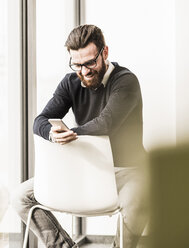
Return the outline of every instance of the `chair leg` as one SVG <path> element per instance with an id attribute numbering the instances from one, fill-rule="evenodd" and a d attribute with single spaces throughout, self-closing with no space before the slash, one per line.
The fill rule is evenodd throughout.
<path id="1" fill-rule="evenodd" d="M 123 217 L 120 211 L 119 213 L 120 227 L 120 248 L 123 248 Z"/>
<path id="2" fill-rule="evenodd" d="M 41 208 L 41 205 L 36 205 L 32 207 L 29 211 L 27 220 L 25 233 L 24 237 L 23 248 L 26 248 L 27 246 L 29 232 L 30 224 L 32 216 L 34 209 L 39 208 Z"/>

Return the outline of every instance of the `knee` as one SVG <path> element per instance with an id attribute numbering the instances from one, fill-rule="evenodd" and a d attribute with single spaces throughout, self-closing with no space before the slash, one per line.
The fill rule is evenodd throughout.
<path id="1" fill-rule="evenodd" d="M 35 199 L 33 195 L 33 191 L 32 182 L 28 182 L 31 180 L 29 180 L 25 182 L 20 184 L 15 190 L 11 193 L 10 200 L 11 205 L 20 216 L 23 211 L 23 209 L 27 208 L 32 206 Z"/>

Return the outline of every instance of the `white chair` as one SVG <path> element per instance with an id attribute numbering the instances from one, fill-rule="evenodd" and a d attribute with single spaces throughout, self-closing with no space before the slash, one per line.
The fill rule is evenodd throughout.
<path id="1" fill-rule="evenodd" d="M 120 218 L 120 248 L 123 248 L 123 221 L 119 206 L 118 205 L 118 198 L 115 177 L 111 148 L 108 136 L 81 136 L 75 141 L 65 145 L 61 145 L 47 141 L 40 137 L 35 136 L 35 166 L 34 189 L 35 198 L 41 205 L 34 206 L 30 210 L 28 217 L 23 247 L 26 248 L 28 237 L 29 227 L 32 213 L 35 208 L 40 208 L 45 210 L 69 213 L 75 216 L 83 217 L 111 215 L 115 214 L 119 214 Z M 59 190 L 60 192 L 56 194 Z"/>

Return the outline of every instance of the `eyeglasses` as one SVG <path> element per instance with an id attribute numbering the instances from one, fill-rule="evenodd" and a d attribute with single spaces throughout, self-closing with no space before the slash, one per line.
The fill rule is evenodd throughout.
<path id="1" fill-rule="evenodd" d="M 104 48 L 104 46 L 97 55 L 95 59 L 90 60 L 83 64 L 76 64 L 78 63 L 71 64 L 71 57 L 69 63 L 70 68 L 74 71 L 81 71 L 83 66 L 84 66 L 89 69 L 95 68 L 97 65 L 97 60 L 99 56 L 102 52 Z"/>

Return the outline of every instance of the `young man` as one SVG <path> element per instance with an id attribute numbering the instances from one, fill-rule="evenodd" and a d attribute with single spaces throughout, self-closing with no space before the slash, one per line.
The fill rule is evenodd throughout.
<path id="1" fill-rule="evenodd" d="M 146 220 L 146 205 L 143 191 L 137 168 L 142 165 L 145 154 L 142 143 L 142 102 L 140 89 L 138 81 L 136 77 L 132 72 L 116 63 L 112 63 L 108 61 L 108 48 L 106 44 L 101 30 L 97 27 L 93 25 L 84 25 L 76 28 L 70 33 L 65 44 L 70 55 L 69 65 L 74 72 L 66 75 L 56 89 L 54 94 L 40 115 L 35 118 L 34 125 L 34 133 L 48 140 L 61 144 L 74 141 L 80 135 L 109 135 L 111 143 L 115 167 L 115 172 L 120 202 L 124 219 L 124 248 L 135 248 L 139 238 L 143 230 Z M 73 247 L 74 243 L 67 233 L 63 229 L 59 224 L 53 215 L 42 210 L 36 210 L 33 216 L 32 221 L 31 228 L 36 235 L 41 238 L 47 247 Z M 25 221 L 29 210 L 36 202 L 33 193 L 33 179 L 31 179 L 21 185 L 14 199 L 13 204 L 24 222 Z M 77 125 L 69 131 L 60 132 L 60 129 L 52 127 L 48 120 L 51 118 L 63 118 L 71 107 L 72 108 Z M 119 229 L 112 247 L 119 247 Z"/>

